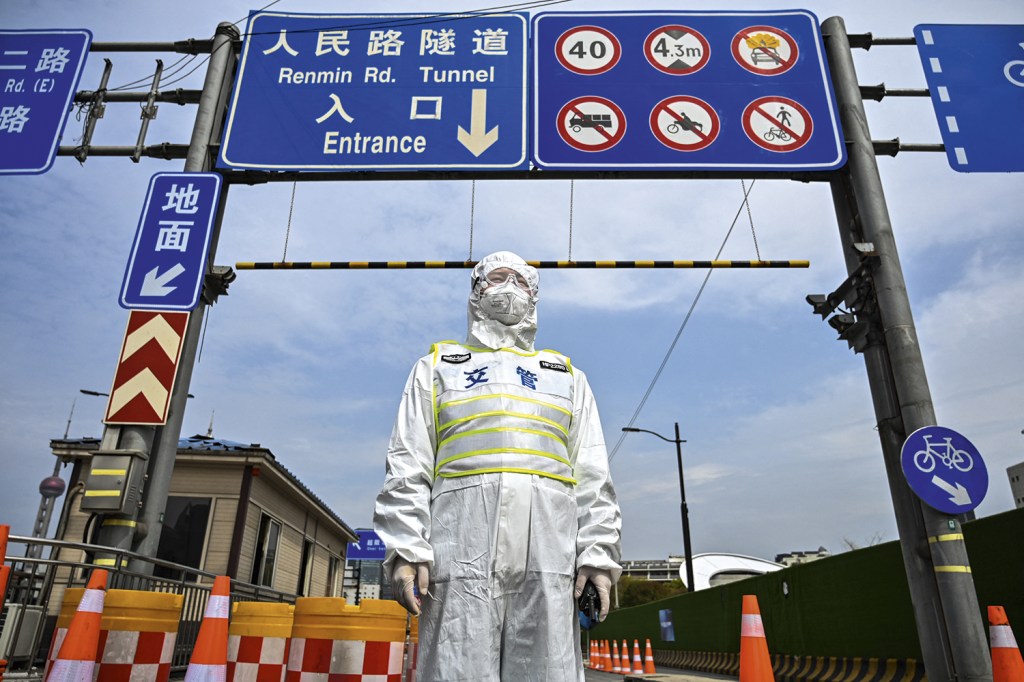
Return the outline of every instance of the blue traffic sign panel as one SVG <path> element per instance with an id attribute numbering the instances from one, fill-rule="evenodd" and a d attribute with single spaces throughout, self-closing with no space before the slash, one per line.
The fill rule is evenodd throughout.
<path id="1" fill-rule="evenodd" d="M 359 542 L 353 543 L 348 543 L 346 558 L 349 560 L 384 560 L 386 549 L 384 543 L 374 531 L 363 529 L 357 529 L 356 531 L 359 537 Z"/>
<path id="2" fill-rule="evenodd" d="M 949 164 L 954 170 L 962 172 L 1024 172 L 1024 131 L 1021 126 L 1024 103 L 1024 25 L 955 25 L 923 24 L 915 27 L 914 33 Z"/>
<path id="3" fill-rule="evenodd" d="M 530 156 L 537 167 L 553 169 L 744 170 L 833 170 L 845 164 L 845 149 L 818 21 L 812 13 L 802 10 L 767 12 L 702 12 L 656 11 L 583 13 L 538 13 L 533 20 L 532 112 L 533 144 Z"/>
<path id="4" fill-rule="evenodd" d="M 966 437 L 951 429 L 939 426 L 929 426 L 917 430 L 908 436 L 901 450 L 901 462 L 903 471 L 909 485 L 922 501 L 940 511 L 955 515 L 973 510 L 985 497 L 988 486 L 988 471 L 977 449 Z"/>
<path id="5" fill-rule="evenodd" d="M 189 311 L 197 306 L 205 272 L 210 243 L 219 201 L 222 179 L 218 173 L 157 173 L 151 179 L 124 277 L 119 302 L 123 308 L 133 309 Z"/>
<path id="6" fill-rule="evenodd" d="M 52 165 L 80 78 L 92 38 L 88 30 L 45 29 L 20 31 L 0 30 L 0 174 L 39 174 L 47 171 Z"/>
<path id="7" fill-rule="evenodd" d="M 218 166 L 245 169 L 326 171 L 341 170 L 517 169 L 527 167 L 527 15 L 519 13 L 471 15 L 321 15 L 254 12 L 250 17 L 223 137 Z"/>

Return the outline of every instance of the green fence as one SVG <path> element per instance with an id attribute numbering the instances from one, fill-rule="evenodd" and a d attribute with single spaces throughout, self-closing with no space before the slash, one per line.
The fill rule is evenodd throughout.
<path id="1" fill-rule="evenodd" d="M 613 612 L 606 621 L 590 631 L 593 639 L 650 639 L 654 650 L 738 653 L 742 594 L 757 595 L 771 654 L 819 657 L 898 659 L 920 659 L 920 651 L 900 546 L 894 541 L 717 587 Z M 981 611 L 979 618 L 985 619 L 988 605 L 1004 606 L 1018 642 L 1024 641 L 1024 508 L 965 523 L 963 529 Z M 670 609 L 675 641 L 663 641 L 658 612 Z"/>

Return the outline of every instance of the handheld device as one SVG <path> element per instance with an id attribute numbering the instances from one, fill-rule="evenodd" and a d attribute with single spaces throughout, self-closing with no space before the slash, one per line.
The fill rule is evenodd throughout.
<path id="1" fill-rule="evenodd" d="M 581 628 L 588 630 L 599 622 L 598 618 L 601 610 L 601 604 L 600 597 L 594 584 L 588 580 L 578 601 L 579 615 Z"/>

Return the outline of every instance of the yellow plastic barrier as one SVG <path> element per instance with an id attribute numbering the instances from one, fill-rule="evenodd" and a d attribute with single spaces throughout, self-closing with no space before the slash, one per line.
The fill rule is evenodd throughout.
<path id="1" fill-rule="evenodd" d="M 294 607 L 288 604 L 264 602 L 238 602 L 232 605 L 232 615 L 229 627 L 227 680 L 283 680 L 288 657 L 290 636 L 293 624 Z"/>
<path id="2" fill-rule="evenodd" d="M 363 600 L 359 606 L 348 605 L 343 598 L 299 598 L 296 603 L 292 632 L 291 648 L 287 672 L 361 676 L 380 675 L 402 675 L 407 616 L 405 610 L 393 601 Z"/>
<path id="3" fill-rule="evenodd" d="M 167 682 L 183 603 L 182 595 L 154 592 L 115 589 L 107 591 L 100 623 L 101 632 L 97 682 L 109 682 L 130 678 Z M 54 659 L 84 591 L 82 588 L 70 588 L 65 591 L 47 661 L 47 671 Z"/>

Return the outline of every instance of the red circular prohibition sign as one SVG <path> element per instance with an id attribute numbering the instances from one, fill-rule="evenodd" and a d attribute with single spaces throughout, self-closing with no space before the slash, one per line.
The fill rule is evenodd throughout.
<path id="1" fill-rule="evenodd" d="M 803 147 L 811 138 L 813 131 L 813 122 L 808 110 L 794 100 L 779 96 L 768 96 L 754 100 L 744 110 L 742 120 L 744 130 L 750 140 L 764 149 L 775 152 L 791 152 Z M 785 106 L 791 107 L 801 119 L 801 123 L 793 123 L 792 116 L 780 115 L 771 111 L 768 105 L 779 105 L 780 112 Z"/>
<path id="2" fill-rule="evenodd" d="M 707 147 L 714 142 L 720 131 L 720 122 L 717 114 L 710 104 L 695 97 L 679 95 L 667 98 L 658 103 L 652 110 L 650 117 L 650 124 L 653 135 L 665 146 L 678 151 L 696 151 Z"/>
<path id="3" fill-rule="evenodd" d="M 615 35 L 603 28 L 591 25 L 575 27 L 564 32 L 557 40 L 555 46 L 555 54 L 558 61 L 563 67 L 572 72 L 582 75 L 597 75 L 611 70 L 618 62 L 621 57 L 622 51 L 621 44 Z M 586 32 L 596 33 L 607 39 L 612 48 L 613 53 L 605 63 L 590 69 L 579 67 L 568 62 L 563 52 L 564 43 L 571 37 Z"/>
<path id="4" fill-rule="evenodd" d="M 573 148 L 587 152 L 604 151 L 616 145 L 624 136 L 626 129 L 626 119 L 624 113 L 613 101 L 597 96 L 583 96 L 571 100 L 560 109 L 556 121 L 557 130 L 561 138 Z"/>

